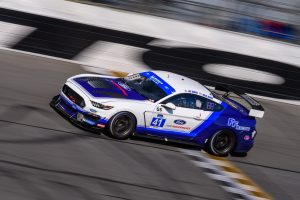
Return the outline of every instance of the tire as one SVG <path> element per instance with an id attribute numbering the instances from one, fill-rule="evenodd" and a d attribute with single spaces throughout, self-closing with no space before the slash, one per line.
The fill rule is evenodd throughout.
<path id="1" fill-rule="evenodd" d="M 207 149 L 211 154 L 222 157 L 228 156 L 228 154 L 232 151 L 235 146 L 236 140 L 235 134 L 229 131 L 220 131 L 216 133 L 209 139 L 207 146 Z"/>
<path id="2" fill-rule="evenodd" d="M 53 97 L 50 103 L 51 108 L 52 107 L 55 107 L 59 102 L 60 99 L 58 98 L 61 96 L 57 95 Z"/>
<path id="3" fill-rule="evenodd" d="M 107 128 L 108 129 L 108 133 L 114 138 L 116 139 L 123 140 L 127 139 L 133 135 L 136 128 L 136 120 L 135 116 L 131 113 L 127 112 L 120 112 L 116 114 L 110 119 L 109 124 Z"/>

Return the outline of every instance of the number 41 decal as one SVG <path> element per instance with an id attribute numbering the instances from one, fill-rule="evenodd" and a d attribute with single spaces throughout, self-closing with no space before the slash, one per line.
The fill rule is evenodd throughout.
<path id="1" fill-rule="evenodd" d="M 151 122 L 150 126 L 161 127 L 163 127 L 165 123 L 166 119 L 162 118 L 160 118 L 154 117 Z"/>

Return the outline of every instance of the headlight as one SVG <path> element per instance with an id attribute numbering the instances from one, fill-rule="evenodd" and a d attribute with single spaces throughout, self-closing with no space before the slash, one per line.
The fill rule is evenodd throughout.
<path id="1" fill-rule="evenodd" d="M 102 104 L 97 102 L 91 101 L 92 105 L 97 108 L 99 108 L 105 110 L 109 110 L 113 108 L 113 106 L 110 106 Z"/>

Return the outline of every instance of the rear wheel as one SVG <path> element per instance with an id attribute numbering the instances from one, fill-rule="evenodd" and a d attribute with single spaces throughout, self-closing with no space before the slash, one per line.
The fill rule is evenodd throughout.
<path id="1" fill-rule="evenodd" d="M 136 119 L 134 115 L 128 112 L 121 112 L 119 113 L 118 113 L 111 118 L 109 122 L 108 129 L 109 134 L 114 138 L 123 140 L 128 138 L 133 135 L 134 132 L 136 127 Z"/>
<path id="2" fill-rule="evenodd" d="M 236 139 L 234 133 L 233 133 L 229 131 L 220 131 L 216 133 L 209 139 L 207 148 L 208 148 L 209 153 L 210 153 L 217 156 L 227 156 L 233 149 L 235 145 Z"/>

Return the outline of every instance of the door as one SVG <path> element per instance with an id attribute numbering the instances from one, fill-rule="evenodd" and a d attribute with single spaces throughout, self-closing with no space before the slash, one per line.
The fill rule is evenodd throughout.
<path id="1" fill-rule="evenodd" d="M 196 99 L 196 95 L 190 94 L 179 94 L 181 95 L 176 95 L 162 102 L 156 106 L 154 111 L 152 112 L 145 113 L 146 117 L 146 126 L 149 131 L 153 134 L 164 137 L 178 139 L 178 138 L 189 139 L 193 138 L 198 132 L 193 131 L 203 123 L 211 113 L 210 111 L 205 111 L 201 109 L 203 104 L 204 103 L 197 98 Z M 165 104 L 170 103 L 175 104 L 176 108 L 172 109 Z"/>

